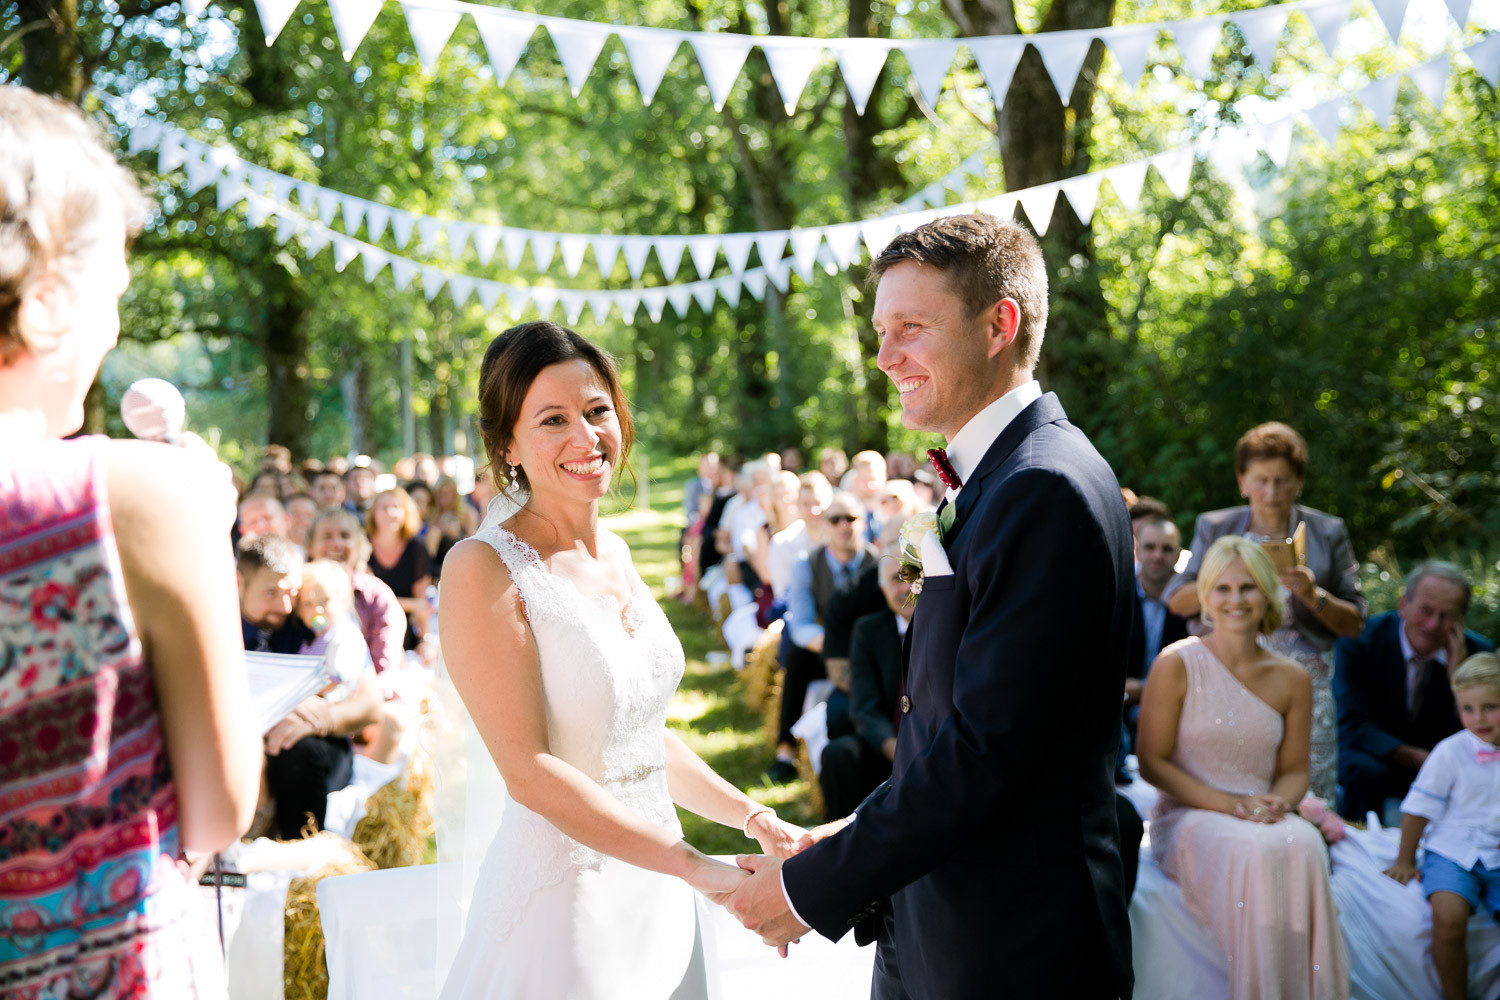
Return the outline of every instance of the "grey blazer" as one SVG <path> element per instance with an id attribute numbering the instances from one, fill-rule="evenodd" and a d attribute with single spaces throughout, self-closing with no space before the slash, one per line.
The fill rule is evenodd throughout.
<path id="1" fill-rule="evenodd" d="M 1318 585 L 1332 595 L 1355 605 L 1363 618 L 1368 612 L 1359 585 L 1359 564 L 1354 556 L 1345 523 L 1336 516 L 1297 504 L 1293 506 L 1289 527 L 1293 532 L 1299 523 L 1306 523 L 1306 559 Z M 1163 601 L 1182 587 L 1195 585 L 1203 556 L 1214 541 L 1226 535 L 1247 533 L 1251 509 L 1245 505 L 1203 513 L 1197 518 L 1189 562 L 1181 573 L 1174 576 L 1163 591 Z M 1322 625 L 1313 612 L 1296 601 L 1290 601 L 1290 612 L 1296 627 L 1318 648 L 1326 652 L 1332 648 L 1337 636 Z"/>

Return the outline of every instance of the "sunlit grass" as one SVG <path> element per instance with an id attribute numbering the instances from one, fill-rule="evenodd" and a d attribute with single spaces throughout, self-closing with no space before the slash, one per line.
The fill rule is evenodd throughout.
<path id="1" fill-rule="evenodd" d="M 683 484 L 693 472 L 693 459 L 687 458 L 668 462 L 651 462 L 650 507 L 614 508 L 604 522 L 631 546 L 635 565 L 657 597 L 682 642 L 687 662 L 685 674 L 673 703 L 668 723 L 716 772 L 791 822 L 809 825 L 818 821 L 807 804 L 807 788 L 802 780 L 776 787 L 762 778 L 773 757 L 764 736 L 764 717 L 747 706 L 739 679 L 728 663 L 709 663 L 709 652 L 726 652 L 718 630 L 705 614 L 666 596 L 666 581 L 680 572 L 677 548 L 683 521 L 681 505 Z M 702 850 L 716 854 L 734 854 L 755 848 L 738 832 L 679 810 L 687 840 Z"/>

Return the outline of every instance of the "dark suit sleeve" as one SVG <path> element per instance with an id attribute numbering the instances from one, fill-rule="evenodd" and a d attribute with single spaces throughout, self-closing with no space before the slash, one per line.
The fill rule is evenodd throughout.
<path id="1" fill-rule="evenodd" d="M 850 716 L 857 735 L 874 750 L 880 751 L 885 740 L 895 737 L 890 700 L 884 695 L 881 679 L 881 651 L 877 645 L 884 641 L 899 641 L 893 630 L 888 632 L 882 627 L 887 619 L 882 612 L 859 619 L 854 626 L 849 655 L 851 675 Z"/>
<path id="2" fill-rule="evenodd" d="M 868 559 L 854 585 L 843 591 L 837 592 L 830 597 L 824 621 L 824 644 L 822 653 L 825 659 L 846 658 L 850 656 L 852 628 L 857 619 L 884 607 L 884 599 L 879 590 L 876 559 Z"/>
<path id="3" fill-rule="evenodd" d="M 1374 640 L 1379 629 L 1378 625 L 1368 629 L 1359 636 L 1340 639 L 1335 646 L 1335 667 L 1332 685 L 1338 711 L 1338 728 L 1340 749 L 1360 751 L 1377 759 L 1383 759 L 1403 745 L 1403 741 L 1375 724 L 1372 718 L 1370 705 L 1371 687 L 1380 683 L 1382 671 L 1380 647 Z"/>
<path id="4" fill-rule="evenodd" d="M 865 800 L 850 826 L 785 862 L 784 883 L 797 912 L 823 935 L 838 938 L 862 907 L 891 895 L 949 860 L 956 849 L 984 831 L 997 834 L 1016 819 L 1016 803 L 1036 794 L 1040 774 L 1055 774 L 1060 755 L 1069 753 L 1067 733 L 1078 705 L 1106 695 L 1094 687 L 1104 683 L 1116 707 L 1124 669 L 1100 677 L 1106 666 L 1097 628 L 1059 627 L 1060 623 L 1090 622 L 1108 630 L 1117 614 L 1116 570 L 1099 516 L 1064 475 L 1035 468 L 1013 474 L 981 502 L 986 511 L 1006 511 L 967 525 L 964 578 L 970 601 L 953 672 L 952 707 L 923 748 L 905 762 L 900 773 Z M 1117 627 L 1130 629 L 1128 616 Z"/>

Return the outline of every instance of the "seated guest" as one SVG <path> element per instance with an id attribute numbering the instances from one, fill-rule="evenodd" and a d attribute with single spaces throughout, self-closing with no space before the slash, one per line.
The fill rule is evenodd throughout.
<path id="1" fill-rule="evenodd" d="M 351 581 L 356 616 L 376 673 L 399 668 L 403 663 L 406 619 L 395 594 L 388 585 L 366 570 L 370 546 L 361 526 L 353 514 L 340 507 L 319 511 L 309 534 L 308 555 L 310 559 L 331 560 L 343 566 Z"/>
<path id="2" fill-rule="evenodd" d="M 1133 669 L 1125 682 L 1125 717 L 1132 741 L 1135 733 L 1144 674 L 1162 649 L 1188 636 L 1187 619 L 1170 611 L 1163 600 L 1164 589 L 1172 578 L 1181 548 L 1178 529 L 1163 504 L 1138 518 L 1135 513 L 1139 503 L 1131 509 L 1136 562 L 1138 567 L 1136 582 L 1140 622 L 1135 634 L 1142 647 L 1130 662 L 1140 670 Z"/>
<path id="3" fill-rule="evenodd" d="M 864 508 L 850 493 L 839 491 L 834 494 L 823 514 L 829 530 L 828 544 L 812 550 L 794 565 L 788 593 L 781 656 L 784 672 L 776 759 L 767 775 L 774 781 L 783 782 L 796 778 L 795 741 L 790 729 L 802 714 L 808 683 L 828 676 L 824 656 L 834 655 L 847 662 L 848 635 L 854 619 L 850 618 L 838 637 L 843 649 L 828 648 L 827 616 L 836 594 L 861 588 L 861 576 L 866 568 L 873 568 L 877 552 L 864 542 Z M 872 575 L 863 584 L 879 595 Z"/>
<path id="4" fill-rule="evenodd" d="M 685 483 L 683 498 L 683 510 L 686 526 L 690 527 L 701 517 L 704 498 L 712 496 L 717 485 L 720 458 L 717 452 L 709 451 L 700 456 L 697 468 L 697 474 Z"/>
<path id="5" fill-rule="evenodd" d="M 354 465 L 350 467 L 345 477 L 346 496 L 345 505 L 357 514 L 363 516 L 369 512 L 375 500 L 377 472 L 368 456 L 359 456 Z"/>
<path id="6" fill-rule="evenodd" d="M 309 494 L 300 492 L 283 499 L 283 506 L 286 512 L 287 526 L 286 536 L 296 544 L 305 547 L 312 522 L 318 510 L 318 506 Z"/>
<path id="7" fill-rule="evenodd" d="M 1500 753 L 1500 662 L 1493 653 L 1482 653 L 1466 659 L 1452 674 L 1451 688 L 1465 731 L 1443 739 L 1425 760 L 1400 807 L 1403 816 L 1397 860 L 1384 874 L 1403 884 L 1418 876 L 1431 908 L 1432 954 L 1445 1000 L 1465 1000 L 1469 995 L 1467 937 L 1470 917 L 1482 904 L 1492 917 L 1500 918 L 1500 848 L 1495 839 L 1496 816 L 1500 814 L 1500 784 L 1493 771 Z M 1415 861 L 1419 839 L 1423 842 L 1424 858 L 1419 872 Z"/>
<path id="8" fill-rule="evenodd" d="M 779 453 L 780 467 L 783 472 L 789 472 L 795 475 L 800 475 L 804 461 L 803 456 L 799 448 L 794 446 L 785 448 Z"/>
<path id="9" fill-rule="evenodd" d="M 773 593 L 783 612 L 794 566 L 809 550 L 826 543 L 828 526 L 821 513 L 832 498 L 832 489 L 820 472 L 808 472 L 799 477 L 796 506 L 796 517 L 773 535 L 768 546 L 767 559 L 770 583 Z"/>
<path id="10" fill-rule="evenodd" d="M 842 449 L 835 447 L 828 447 L 820 450 L 817 457 L 818 469 L 832 486 L 836 488 L 840 485 L 843 477 L 848 470 L 849 462 L 847 455 Z"/>
<path id="11" fill-rule="evenodd" d="M 328 794 L 346 786 L 352 778 L 353 750 L 349 735 L 377 720 L 383 703 L 363 640 L 353 619 L 353 594 L 342 566 L 323 559 L 305 564 L 297 598 L 297 619 L 304 637 L 296 652 L 327 656 L 334 671 L 331 683 L 320 692 L 305 699 L 266 733 L 266 784 L 275 804 L 275 828 L 278 839 L 298 839 L 310 821 L 318 830 L 324 827 Z"/>
<path id="12" fill-rule="evenodd" d="M 292 617 L 304 561 L 301 549 L 285 539 L 272 535 L 259 535 L 245 538 L 238 547 L 236 570 L 244 645 L 247 650 L 280 653 L 296 653 L 307 636 Z"/>
<path id="13" fill-rule="evenodd" d="M 888 479 L 885 459 L 879 452 L 867 450 L 856 453 L 850 460 L 849 469 L 840 483 L 841 488 L 853 494 L 866 511 L 864 541 L 872 545 L 878 536 L 882 522 L 879 504 L 881 489 Z"/>
<path id="14" fill-rule="evenodd" d="M 1308 789 L 1312 681 L 1297 664 L 1264 648 L 1258 640 L 1279 628 L 1284 611 L 1275 566 L 1258 544 L 1231 534 L 1215 542 L 1201 559 L 1196 587 L 1200 609 L 1213 628 L 1204 638 L 1187 638 L 1163 651 L 1148 674 L 1142 701 L 1137 752 L 1143 777 L 1162 792 L 1151 818 L 1151 850 L 1161 870 L 1181 886 L 1185 902 L 1196 919 L 1211 930 L 1230 961 L 1229 989 L 1233 1000 L 1289 1000 L 1349 997 L 1349 964 L 1329 881 L 1329 864 L 1322 834 L 1294 811 Z"/>
<path id="15" fill-rule="evenodd" d="M 848 816 L 873 789 L 890 777 L 896 744 L 895 720 L 901 676 L 902 637 L 909 626 L 914 607 L 910 584 L 900 579 L 900 560 L 891 553 L 877 561 L 878 584 L 887 608 L 859 618 L 853 625 L 849 651 L 849 718 L 855 732 L 832 738 L 822 753 L 820 779 L 828 821 Z"/>
<path id="16" fill-rule="evenodd" d="M 319 509 L 325 509 L 344 506 L 346 492 L 343 477 L 333 471 L 326 469 L 315 474 L 310 480 L 309 492 Z"/>
<path id="17" fill-rule="evenodd" d="M 288 516 L 280 500 L 270 494 L 259 493 L 248 496 L 240 502 L 237 524 L 240 539 L 262 535 L 270 535 L 284 538 L 288 537 Z"/>
<path id="18" fill-rule="evenodd" d="M 394 487 L 375 496 L 365 517 L 365 527 L 372 546 L 369 571 L 388 585 L 396 596 L 408 619 L 405 648 L 415 650 L 426 631 L 432 608 L 427 599 L 426 590 L 432 579 L 430 555 L 418 537 L 422 524 L 415 504 L 404 490 Z"/>
<path id="19" fill-rule="evenodd" d="M 1431 748 L 1461 728 L 1448 682 L 1449 672 L 1470 655 L 1495 648 L 1487 638 L 1463 628 L 1472 588 L 1463 570 L 1447 562 L 1423 562 L 1409 574 L 1397 610 L 1374 616 L 1359 637 L 1340 639 L 1335 651 L 1334 689 L 1339 709 L 1339 778 L 1343 795 L 1341 813 L 1351 819 L 1362 822 L 1370 810 L 1389 818 L 1386 801 L 1403 797 Z"/>
<path id="20" fill-rule="evenodd" d="M 1266 647 L 1300 664 L 1312 679 L 1314 696 L 1311 748 L 1311 791 L 1331 804 L 1336 796 L 1338 751 L 1337 712 L 1332 692 L 1332 647 L 1339 637 L 1357 635 L 1362 628 L 1366 606 L 1359 587 L 1359 566 L 1342 519 L 1299 504 L 1308 458 L 1307 444 L 1293 428 L 1273 421 L 1248 430 L 1235 445 L 1234 460 L 1239 490 L 1249 503 L 1198 516 L 1189 563 L 1166 587 L 1163 596 L 1172 612 L 1190 618 L 1200 613 L 1195 583 L 1201 556 L 1217 538 L 1235 534 L 1275 549 L 1282 558 L 1279 576 L 1289 610 L 1282 627 L 1265 638 Z M 1302 533 L 1302 563 L 1295 562 L 1293 541 Z"/>

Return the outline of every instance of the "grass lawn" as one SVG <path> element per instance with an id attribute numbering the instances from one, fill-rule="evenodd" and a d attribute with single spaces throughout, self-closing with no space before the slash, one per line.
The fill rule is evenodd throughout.
<path id="1" fill-rule="evenodd" d="M 710 664 L 708 653 L 726 650 L 721 636 L 711 619 L 696 608 L 686 606 L 665 595 L 665 581 L 680 571 L 677 549 L 683 518 L 681 507 L 683 484 L 694 472 L 693 458 L 650 463 L 649 505 L 609 513 L 604 522 L 623 537 L 631 547 L 637 569 L 652 588 L 681 640 L 686 656 L 686 671 L 669 716 L 669 724 L 716 772 L 760 802 L 774 807 L 784 819 L 807 826 L 822 820 L 810 811 L 804 781 L 777 786 L 762 780 L 762 772 L 772 761 L 772 748 L 766 744 L 762 715 L 748 708 L 739 679 L 728 663 Z M 740 831 L 726 828 L 679 810 L 686 838 L 693 845 L 709 854 L 732 854 L 755 850 L 754 842 L 745 839 Z"/>

